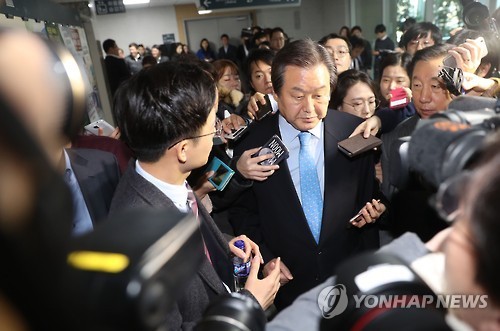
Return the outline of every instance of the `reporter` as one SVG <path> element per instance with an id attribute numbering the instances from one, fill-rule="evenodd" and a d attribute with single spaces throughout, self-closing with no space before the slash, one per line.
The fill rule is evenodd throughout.
<path id="1" fill-rule="evenodd" d="M 154 208 L 166 207 L 175 208 L 183 212 L 193 211 L 198 217 L 206 249 L 204 259 L 200 268 L 182 298 L 178 300 L 173 310 L 165 313 L 167 317 L 167 325 L 170 330 L 186 330 L 192 329 L 211 300 L 227 292 L 227 287 L 233 289 L 232 266 L 229 259 L 229 251 L 243 258 L 249 252 L 234 251 L 231 244 L 218 229 L 213 220 L 198 198 L 192 192 L 186 181 L 191 171 L 206 164 L 213 144 L 213 137 L 221 133 L 220 127 L 216 127 L 217 91 L 214 80 L 208 73 L 194 64 L 175 64 L 169 62 L 159 64 L 147 71 L 140 72 L 118 90 L 115 106 L 118 120 L 118 125 L 124 134 L 127 143 L 139 159 L 130 165 L 120 182 L 113 199 L 110 213 L 115 213 L 120 210 L 139 207 Z M 273 300 L 279 285 L 279 264 L 270 275 L 262 280 L 258 280 L 256 269 L 251 274 L 251 280 L 247 282 L 244 293 L 253 298 L 265 309 Z M 246 237 L 239 237 L 245 240 L 255 255 L 253 268 L 258 268 L 261 262 L 259 248 Z"/>
<path id="2" fill-rule="evenodd" d="M 381 101 L 377 97 L 376 89 L 373 82 L 366 73 L 354 69 L 350 69 L 340 74 L 338 78 L 338 86 L 334 91 L 330 103 L 330 108 L 349 113 L 355 116 L 365 119 L 372 117 Z"/>
<path id="3" fill-rule="evenodd" d="M 451 46 L 441 45 L 436 45 L 417 51 L 409 66 L 409 72 L 411 79 L 411 88 L 413 95 L 413 100 L 417 113 L 399 124 L 395 129 L 388 133 L 382 135 L 383 144 L 381 161 L 383 174 L 382 191 L 391 202 L 392 207 L 389 213 L 390 230 L 393 236 L 398 236 L 403 233 L 409 231 L 417 233 L 423 240 L 427 240 L 447 225 L 440 219 L 436 213 L 427 203 L 430 193 L 420 184 L 413 185 L 409 190 L 401 191 L 390 180 L 397 169 L 392 168 L 391 158 L 396 148 L 399 138 L 411 135 L 420 119 L 426 119 L 439 111 L 446 110 L 452 99 L 450 92 L 446 89 L 438 74 L 442 67 L 442 62 Z"/>

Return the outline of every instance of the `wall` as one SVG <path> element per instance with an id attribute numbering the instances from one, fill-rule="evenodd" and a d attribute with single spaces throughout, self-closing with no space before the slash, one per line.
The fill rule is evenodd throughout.
<path id="1" fill-rule="evenodd" d="M 241 15 L 244 16 L 248 15 L 252 15 L 253 11 L 236 11 L 218 12 L 210 14 L 203 15 L 199 15 L 196 7 L 193 3 L 188 5 L 175 5 L 175 14 L 177 22 L 177 26 L 179 33 L 179 40 L 183 43 L 187 43 L 187 40 L 185 28 L 185 21 L 188 20 L 203 19 L 207 19 L 216 17 L 237 16 Z M 189 45 L 191 49 L 196 52 L 199 47 L 198 42 L 194 45 Z M 219 38 L 212 40 L 212 41 L 217 43 L 217 47 L 219 47 Z M 233 36 L 230 32 L 225 32 Z"/>
<path id="2" fill-rule="evenodd" d="M 265 27 L 274 27 L 278 26 L 282 27 L 292 40 L 307 37 L 318 40 L 323 36 L 331 32 L 337 32 L 341 26 L 349 23 L 348 9 L 348 0 L 301 0 L 301 7 L 295 7 L 279 9 L 273 9 L 257 10 L 255 14 L 256 23 L 260 26 Z"/>
<path id="3" fill-rule="evenodd" d="M 345 25 L 348 26 L 352 26 L 350 19 L 350 13 L 349 2 L 353 1 L 331 1 L 325 0 L 322 15 L 323 13 L 323 19 L 324 35 L 331 33 L 338 33 L 341 27 Z"/>
<path id="4" fill-rule="evenodd" d="M 247 15 L 250 13 L 254 19 L 254 23 L 263 27 L 272 27 L 281 26 L 293 40 L 308 37 L 317 40 L 328 33 L 337 32 L 340 27 L 349 23 L 348 6 L 349 0 L 302 0 L 301 7 L 259 9 L 254 11 L 218 12 L 214 14 L 199 16 L 194 5 L 183 5 L 134 9 L 127 8 L 127 13 L 98 16 L 93 17 L 92 23 L 96 39 L 103 41 L 108 38 L 115 39 L 121 48 L 126 49 L 129 43 L 133 41 L 140 42 L 148 46 L 162 42 L 161 34 L 175 32 L 176 40 L 186 42 L 184 27 L 184 20 L 189 19 L 223 16 Z"/>
<path id="5" fill-rule="evenodd" d="M 163 43 L 162 35 L 168 33 L 174 33 L 176 40 L 179 40 L 179 33 L 176 20 L 174 6 L 165 6 L 163 7 L 156 7 L 132 9 L 127 8 L 127 13 L 104 15 L 97 15 L 93 17 L 92 24 L 95 36 L 97 40 L 103 41 L 109 38 L 114 39 L 120 48 L 124 49 L 126 55 L 128 53 L 128 45 L 132 42 L 142 43 L 146 46 L 150 46 Z"/>

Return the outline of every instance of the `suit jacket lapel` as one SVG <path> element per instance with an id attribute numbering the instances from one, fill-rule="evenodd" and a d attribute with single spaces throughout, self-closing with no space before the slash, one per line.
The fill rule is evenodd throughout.
<path id="1" fill-rule="evenodd" d="M 229 259 L 230 254 L 228 246 L 228 242 L 213 221 L 207 210 L 204 208 L 199 199 L 197 201 L 199 207 L 200 229 L 203 235 L 204 240 L 211 256 L 212 264 L 209 268 L 210 272 L 204 272 L 203 277 L 207 282 L 217 293 L 226 292 L 226 290 L 221 283 L 221 280 L 234 291 L 234 287 L 232 275 L 232 265 Z M 209 265 L 210 263 L 206 257 L 206 261 Z"/>
<path id="2" fill-rule="evenodd" d="M 133 167 L 132 171 L 127 171 L 124 177 L 128 177 L 128 180 L 132 188 L 150 205 L 156 207 L 165 207 L 176 208 L 172 201 L 167 197 L 155 186 L 141 176 L 135 171 L 135 167 Z M 199 275 L 212 290 L 219 294 L 226 292 L 220 278 L 211 264 L 206 257 L 205 257 L 198 271 Z M 201 218 L 210 217 L 199 200 L 197 200 Z"/>

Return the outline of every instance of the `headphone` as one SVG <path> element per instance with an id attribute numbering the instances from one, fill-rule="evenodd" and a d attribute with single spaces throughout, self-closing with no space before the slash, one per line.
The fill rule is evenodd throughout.
<path id="1" fill-rule="evenodd" d="M 62 133 L 70 139 L 80 132 L 83 124 L 84 116 L 86 112 L 86 98 L 87 94 L 84 77 L 84 71 L 67 48 L 62 45 L 34 34 L 43 42 L 50 54 L 50 62 L 47 64 L 51 69 L 55 77 L 59 79 L 63 82 L 66 102 L 64 114 L 64 119 L 62 128 Z M 7 33 L 10 33 L 16 30 L 9 28 L 0 28 L 0 36 Z"/>
<path id="2" fill-rule="evenodd" d="M 56 77 L 58 77 L 65 82 L 65 92 L 66 104 L 64 114 L 65 118 L 63 126 L 63 132 L 66 137 L 71 138 L 81 131 L 83 123 L 84 116 L 86 112 L 86 89 L 83 71 L 69 50 L 61 45 L 51 41 L 42 38 L 52 56 L 51 58 L 53 62 L 49 64 Z"/>

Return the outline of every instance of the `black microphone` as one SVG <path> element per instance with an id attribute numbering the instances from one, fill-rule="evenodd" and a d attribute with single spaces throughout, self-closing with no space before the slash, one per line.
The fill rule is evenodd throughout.
<path id="1" fill-rule="evenodd" d="M 430 118 L 443 118 L 458 123 L 473 125 L 478 125 L 498 114 L 500 114 L 500 104 L 497 99 L 484 97 L 468 96 L 459 96 L 450 103 L 447 111 L 436 113 Z"/>
<path id="2" fill-rule="evenodd" d="M 449 105 L 447 109 L 453 110 L 466 111 L 470 111 L 487 108 L 494 110 L 496 106 L 497 99 L 493 98 L 476 96 L 469 96 L 463 95 L 465 96 L 460 96 L 452 100 Z"/>

